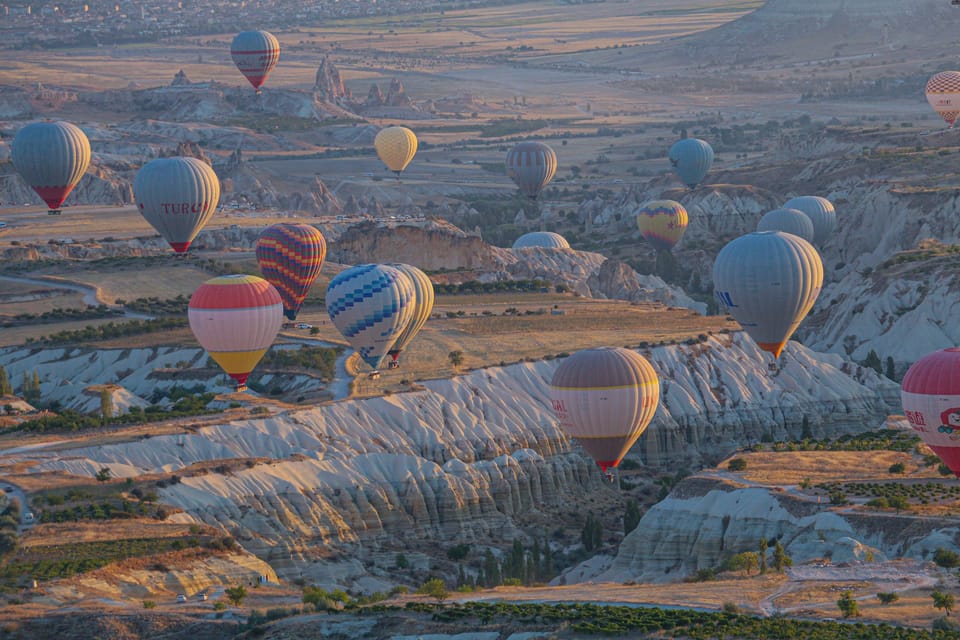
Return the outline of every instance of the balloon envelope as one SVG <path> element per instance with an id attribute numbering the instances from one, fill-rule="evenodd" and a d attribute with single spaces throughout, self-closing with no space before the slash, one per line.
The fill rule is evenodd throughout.
<path id="1" fill-rule="evenodd" d="M 374 146 L 379 158 L 392 171 L 398 175 L 406 168 L 416 154 L 418 147 L 418 141 L 416 136 L 410 129 L 400 126 L 393 126 L 381 130 L 375 137 Z"/>
<path id="2" fill-rule="evenodd" d="M 636 352 L 621 348 L 599 348 L 579 351 L 566 359 L 555 372 L 550 385 L 551 402 L 563 431 L 578 441 L 604 471 L 609 467 L 616 467 L 652 420 L 659 402 L 659 378 L 649 362 Z"/>
<path id="3" fill-rule="evenodd" d="M 646 203 L 637 211 L 637 223 L 643 237 L 659 251 L 670 251 L 681 239 L 688 225 L 688 213 L 680 203 L 670 200 L 659 200 Z"/>
<path id="4" fill-rule="evenodd" d="M 541 142 L 525 141 L 517 144 L 508 152 L 505 162 L 507 174 L 519 188 L 522 193 L 532 199 L 536 199 L 544 188 L 554 177 L 557 167 L 557 157 L 552 148 Z"/>
<path id="5" fill-rule="evenodd" d="M 414 286 L 408 277 L 396 268 L 387 265 L 367 264 L 352 267 L 343 271 L 331 280 L 326 293 L 326 305 L 332 322 L 366 363 L 375 370 L 379 369 L 397 338 L 408 325 L 413 314 Z"/>
<path id="6" fill-rule="evenodd" d="M 231 45 L 231 56 L 236 66 L 258 92 L 270 72 L 276 65 L 279 60 L 280 52 L 280 46 L 277 38 L 267 31 L 256 30 L 238 33 L 234 38 Z"/>
<path id="7" fill-rule="evenodd" d="M 192 241 L 215 212 L 220 196 L 220 183 L 213 169 L 207 164 L 195 158 L 173 157 L 153 160 L 140 169 L 136 175 L 133 186 L 135 199 L 140 213 L 168 242 L 176 253 L 186 252 Z"/>
<path id="8" fill-rule="evenodd" d="M 277 289 L 283 302 L 284 316 L 294 321 L 312 285 L 320 274 L 326 253 L 326 244 L 323 236 L 319 230 L 310 225 L 281 223 L 268 226 L 259 236 L 255 251 L 257 260 L 263 277 Z"/>
<path id="9" fill-rule="evenodd" d="M 800 237 L 809 242 L 813 242 L 814 234 L 814 225 L 808 216 L 800 210 L 789 208 L 780 208 L 768 212 L 762 216 L 757 226 L 757 231 L 780 231 Z"/>
<path id="10" fill-rule="evenodd" d="M 822 287 L 823 269 L 820 256 L 810 243 L 794 235 L 776 231 L 750 233 L 733 240 L 722 249 L 715 260 L 713 270 L 714 292 L 720 303 L 762 350 L 770 352 L 777 359 L 786 342 L 813 306 Z"/>
<path id="11" fill-rule="evenodd" d="M 209 279 L 194 292 L 188 306 L 189 325 L 199 343 L 210 355 L 237 383 L 237 391 L 244 391 L 248 376 L 273 342 L 282 324 L 282 304 L 279 294 L 271 284 L 259 277 L 248 275 L 230 275 Z"/>
<path id="12" fill-rule="evenodd" d="M 671 165 L 684 184 L 691 188 L 693 188 L 702 182 L 712 165 L 714 154 L 711 146 L 704 140 L 693 138 L 685 138 L 674 143 L 670 149 L 668 155 Z"/>
<path id="13" fill-rule="evenodd" d="M 562 235 L 552 232 L 532 232 L 521 235 L 513 244 L 511 248 L 516 249 L 538 247 L 556 249 L 571 248 L 568 242 Z"/>
<path id="14" fill-rule="evenodd" d="M 944 71 L 936 74 L 928 80 L 925 90 L 926 97 L 929 103 L 948 125 L 953 126 L 960 112 L 960 71 Z"/>
<path id="15" fill-rule="evenodd" d="M 435 299 L 435 293 L 432 281 L 422 270 L 411 265 L 399 263 L 393 263 L 389 265 L 400 271 L 409 278 L 413 285 L 414 293 L 412 304 L 413 310 L 410 320 L 399 335 L 388 353 L 396 361 L 399 355 L 419 333 L 430 317 Z"/>
<path id="16" fill-rule="evenodd" d="M 14 138 L 11 149 L 12 162 L 17 171 L 29 185 L 35 190 L 51 211 L 59 210 L 66 198 L 85 173 L 90 163 L 91 151 L 88 139 L 80 128 L 68 122 L 32 123 L 20 129 Z"/>
<path id="17" fill-rule="evenodd" d="M 902 407 L 912 428 L 956 476 L 960 477 L 960 348 L 949 348 L 929 354 L 911 366 L 902 380 L 901 393 Z"/>
<path id="18" fill-rule="evenodd" d="M 836 226 L 836 213 L 833 205 L 828 199 L 817 196 L 801 196 L 789 199 L 782 208 L 796 209 L 805 213 L 813 225 L 814 230 L 813 243 L 822 246 Z"/>

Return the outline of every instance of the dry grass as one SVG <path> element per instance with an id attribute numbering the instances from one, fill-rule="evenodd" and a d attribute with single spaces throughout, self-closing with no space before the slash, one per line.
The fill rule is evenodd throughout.
<path id="1" fill-rule="evenodd" d="M 747 463 L 746 469 L 738 474 L 748 481 L 773 486 L 795 485 L 808 478 L 814 485 L 821 482 L 846 482 L 876 480 L 891 481 L 911 476 L 921 468 L 910 454 L 890 451 L 799 451 L 795 452 L 773 452 L 739 453 L 731 457 L 743 458 Z M 888 470 L 891 465 L 899 462 L 903 463 L 907 469 L 904 474 L 891 475 Z M 728 460 L 718 465 L 725 470 Z"/>
<path id="2" fill-rule="evenodd" d="M 185 537 L 191 535 L 189 525 L 170 522 L 164 522 L 149 518 L 134 518 L 130 519 L 116 519 L 104 521 L 83 521 L 43 524 L 33 527 L 22 541 L 22 546 L 26 548 L 43 546 L 126 539 L 149 538 Z"/>

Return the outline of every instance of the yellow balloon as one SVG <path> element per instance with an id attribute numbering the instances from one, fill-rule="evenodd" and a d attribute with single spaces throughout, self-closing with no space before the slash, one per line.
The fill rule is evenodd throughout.
<path id="1" fill-rule="evenodd" d="M 410 129 L 400 126 L 392 126 L 382 130 L 375 136 L 374 145 L 378 156 L 388 168 L 399 176 L 416 154 L 418 143 L 416 136 Z"/>

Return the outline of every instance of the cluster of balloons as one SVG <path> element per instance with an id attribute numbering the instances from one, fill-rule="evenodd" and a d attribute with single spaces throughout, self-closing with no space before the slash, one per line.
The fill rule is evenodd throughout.
<path id="1" fill-rule="evenodd" d="M 326 295 L 327 310 L 333 324 L 376 375 L 388 357 L 392 357 L 391 367 L 399 366 L 398 357 L 424 326 L 431 314 L 434 302 L 434 292 L 431 280 L 419 269 L 407 264 L 362 264 L 344 270 L 330 281 Z"/>
<path id="2" fill-rule="evenodd" d="M 268 227 L 261 233 L 256 246 L 256 256 L 263 278 L 250 275 L 223 276 L 209 280 L 195 291 L 188 306 L 189 324 L 198 342 L 237 384 L 237 391 L 245 390 L 248 376 L 272 344 L 282 325 L 284 317 L 295 320 L 307 294 L 320 273 L 326 253 L 326 241 L 315 227 L 303 224 L 280 223 Z M 349 268 L 337 275 L 327 289 L 327 309 L 332 322 L 366 363 L 376 372 L 388 357 L 392 355 L 391 367 L 399 367 L 399 356 L 425 325 L 432 311 L 435 291 L 427 275 L 418 268 L 404 264 L 377 265 L 369 264 Z"/>

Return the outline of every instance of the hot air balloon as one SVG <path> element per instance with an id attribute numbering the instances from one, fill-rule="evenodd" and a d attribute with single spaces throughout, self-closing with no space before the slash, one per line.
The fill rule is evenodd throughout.
<path id="1" fill-rule="evenodd" d="M 646 203 L 637 211 L 637 223 L 643 237 L 659 251 L 670 251 L 681 239 L 688 225 L 688 213 L 680 203 L 670 200 L 658 200 Z"/>
<path id="2" fill-rule="evenodd" d="M 960 348 L 948 348 L 928 354 L 910 367 L 903 379 L 901 389 L 901 401 L 906 416 L 912 428 L 954 474 L 960 477 Z"/>
<path id="3" fill-rule="evenodd" d="M 402 171 L 406 168 L 416 154 L 418 147 L 418 141 L 416 136 L 410 129 L 400 126 L 392 126 L 381 130 L 375 137 L 374 146 L 378 156 L 387 167 L 396 174 L 398 181 Z"/>
<path id="4" fill-rule="evenodd" d="M 810 243 L 796 236 L 778 231 L 765 231 L 747 234 L 731 241 L 717 255 L 713 268 L 714 292 L 720 303 L 762 350 L 770 352 L 776 360 L 787 341 L 812 307 L 822 287 L 823 269 L 820 256 Z"/>
<path id="5" fill-rule="evenodd" d="M 274 341 L 283 321 L 282 302 L 276 289 L 264 279 L 249 275 L 228 275 L 208 280 L 193 293 L 188 306 L 189 325 L 198 342 L 237 384 L 237 391 L 245 390 L 248 376 Z"/>
<path id="6" fill-rule="evenodd" d="M 555 249 L 566 249 L 571 247 L 568 242 L 562 235 L 552 232 L 542 232 L 532 232 L 524 234 L 517 238 L 513 244 L 511 249 L 520 249 L 536 247 Z"/>
<path id="7" fill-rule="evenodd" d="M 960 71 L 943 71 L 932 76 L 927 82 L 925 91 L 928 102 L 951 128 L 960 114 Z"/>
<path id="8" fill-rule="evenodd" d="M 557 167 L 557 157 L 552 148 L 541 142 L 525 141 L 517 144 L 508 152 L 505 162 L 507 174 L 519 188 L 522 193 L 532 199 L 536 199 L 545 187 L 555 175 Z"/>
<path id="9" fill-rule="evenodd" d="M 352 267 L 341 272 L 331 280 L 326 293 L 326 304 L 331 321 L 376 374 L 386 358 L 395 341 L 409 324 L 413 315 L 415 294 L 414 285 L 406 275 L 395 267 L 376 264 L 366 264 Z"/>
<path id="10" fill-rule="evenodd" d="M 651 421 L 658 406 L 660 389 L 658 376 L 647 360 L 636 352 L 627 349 L 606 347 L 579 351 L 566 359 L 556 370 L 550 384 L 551 401 L 562 430 L 577 441 L 606 473 L 608 468 L 617 466 Z"/>
<path id="11" fill-rule="evenodd" d="M 312 285 L 320 274 L 326 253 L 326 245 L 323 235 L 313 225 L 281 223 L 269 226 L 263 231 L 258 239 L 255 250 L 258 263 L 263 277 L 276 287 L 283 301 L 284 315 L 290 320 L 294 321 Z"/>
<path id="12" fill-rule="evenodd" d="M 261 87 L 269 74 L 279 61 L 280 51 L 280 46 L 276 37 L 268 32 L 259 30 L 241 32 L 234 37 L 231 46 L 231 56 L 236 66 L 255 89 L 257 94 L 261 94 Z"/>
<path id="13" fill-rule="evenodd" d="M 714 154 L 711 146 L 704 140 L 693 138 L 684 138 L 673 144 L 669 151 L 668 155 L 671 165 L 684 184 L 692 189 L 702 182 L 712 165 Z"/>
<path id="14" fill-rule="evenodd" d="M 58 215 L 63 202 L 85 173 L 90 163 L 91 151 L 88 139 L 80 128 L 67 122 L 33 123 L 20 129 L 13 140 L 11 151 L 13 164 L 17 171 L 47 205 L 51 215 Z"/>
<path id="15" fill-rule="evenodd" d="M 207 164 L 195 158 L 174 157 L 156 159 L 143 166 L 136 174 L 133 187 L 135 199 L 141 214 L 168 242 L 177 254 L 186 252 L 193 240 L 215 212 L 220 196 L 220 183 L 213 169 Z"/>
<path id="16" fill-rule="evenodd" d="M 813 242 L 815 232 L 813 224 L 809 217 L 800 210 L 789 208 L 780 208 L 768 212 L 762 216 L 757 226 L 757 231 L 780 231 L 798 236 L 809 242 Z"/>
<path id="17" fill-rule="evenodd" d="M 836 213 L 833 205 L 828 199 L 817 196 L 800 196 L 791 199 L 784 203 L 783 208 L 796 209 L 806 214 L 812 223 L 814 229 L 813 244 L 822 246 L 832 232 L 836 225 Z"/>
<path id="18" fill-rule="evenodd" d="M 421 270 L 411 265 L 399 263 L 393 263 L 389 265 L 400 271 L 408 277 L 413 285 L 414 291 L 414 298 L 412 302 L 413 310 L 410 321 L 400 334 L 388 352 L 392 357 L 391 368 L 399 367 L 398 358 L 400 354 L 420 332 L 430 317 L 434 305 L 435 295 L 433 284 L 427 275 Z"/>

